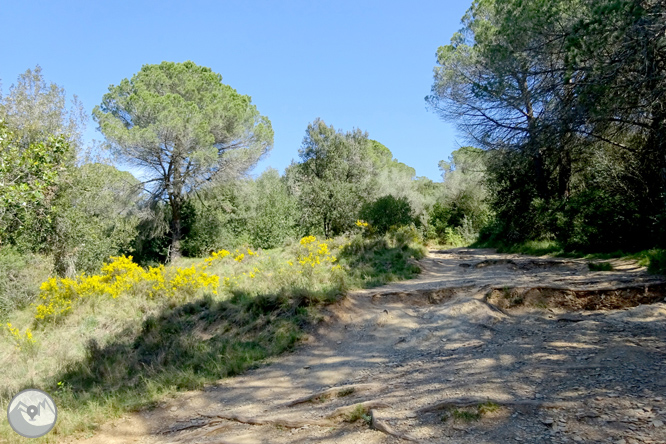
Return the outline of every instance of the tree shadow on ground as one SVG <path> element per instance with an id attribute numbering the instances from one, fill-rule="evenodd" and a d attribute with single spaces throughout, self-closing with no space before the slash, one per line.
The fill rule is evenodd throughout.
<path id="1" fill-rule="evenodd" d="M 70 365 L 66 371 L 54 380 L 60 382 L 54 389 L 63 406 L 78 408 L 90 403 L 101 404 L 110 403 L 126 411 L 152 405 L 161 395 L 178 390 L 200 389 L 204 384 L 237 374 L 257 365 L 264 359 L 293 348 L 310 318 L 310 307 L 337 297 L 336 290 L 314 294 L 305 291 L 293 290 L 272 294 L 251 295 L 237 291 L 230 299 L 219 301 L 210 296 L 179 305 L 170 303 L 157 315 L 147 317 L 140 327 L 129 326 L 102 345 L 93 339 L 88 343 L 86 358 Z"/>

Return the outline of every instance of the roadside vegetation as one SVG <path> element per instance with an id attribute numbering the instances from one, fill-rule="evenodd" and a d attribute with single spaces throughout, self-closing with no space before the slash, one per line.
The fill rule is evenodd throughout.
<path id="1" fill-rule="evenodd" d="M 248 97 L 222 82 L 222 75 L 192 62 L 146 65 L 108 90 L 92 114 L 105 139 L 100 143 L 83 143 L 85 113 L 79 101 L 57 85 L 46 81 L 39 66 L 25 71 L 0 99 L 0 366 L 0 409 L 21 388 L 38 387 L 53 393 L 64 412 L 54 432 L 41 441 L 95 429 L 105 419 L 154 404 L 179 390 L 196 388 L 250 368 L 294 346 L 321 306 L 335 301 L 349 289 L 369 287 L 415 276 L 426 247 L 493 247 L 502 252 L 587 258 L 591 271 L 610 271 L 607 259 L 628 256 L 655 273 L 666 273 L 666 68 L 662 2 L 626 0 L 536 2 L 475 0 L 450 43 L 438 49 L 432 89 L 426 100 L 433 111 L 458 126 L 467 143 L 439 163 L 442 181 L 416 176 L 416 170 L 394 158 L 391 150 L 360 129 L 341 130 L 316 117 L 307 127 L 297 157 L 283 173 L 269 168 L 255 178 L 247 174 L 273 147 L 273 127 Z M 5 423 L 0 426 L 0 440 L 18 442 Z M 122 164 L 143 171 L 141 179 L 117 168 Z"/>
<path id="2" fill-rule="evenodd" d="M 4 324 L 0 338 L 0 361 L 13 364 L 3 372 L 0 407 L 5 408 L 12 395 L 24 387 L 40 387 L 53 395 L 61 411 L 61 419 L 53 433 L 43 438 L 44 443 L 67 435 L 92 431 L 103 421 L 129 411 L 154 406 L 179 390 L 197 389 L 261 364 L 267 358 L 293 348 L 307 327 L 318 319 L 318 307 L 337 301 L 347 289 L 376 285 L 397 279 L 408 279 L 420 271 L 411 261 L 423 255 L 423 247 L 412 238 L 407 238 L 399 230 L 377 237 L 359 233 L 325 240 L 309 235 L 287 246 L 266 250 L 248 248 L 217 251 L 205 258 L 181 259 L 170 265 L 142 268 L 126 256 L 114 257 L 95 274 L 66 278 L 53 277 L 44 281 L 33 305 L 12 312 L 12 321 Z M 21 442 L 5 423 L 0 429 L 0 435 L 9 442 Z"/>

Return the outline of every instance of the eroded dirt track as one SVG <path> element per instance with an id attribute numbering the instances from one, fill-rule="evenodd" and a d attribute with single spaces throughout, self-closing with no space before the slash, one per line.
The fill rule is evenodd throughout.
<path id="1" fill-rule="evenodd" d="M 160 408 L 136 414 L 107 425 L 86 443 L 211 443 L 222 444 L 295 443 L 462 443 L 553 442 L 666 443 L 666 312 L 664 280 L 649 276 L 634 264 L 615 261 L 613 272 L 589 272 L 586 261 L 549 259 L 497 254 L 490 250 L 432 251 L 421 263 L 424 273 L 417 279 L 353 293 L 327 310 L 325 318 L 312 330 L 309 338 L 292 353 L 276 358 L 269 365 L 223 381 L 207 390 L 187 393 Z M 366 418 L 352 423 L 344 421 L 359 403 Z M 473 418 L 480 404 L 491 403 L 479 420 Z"/>

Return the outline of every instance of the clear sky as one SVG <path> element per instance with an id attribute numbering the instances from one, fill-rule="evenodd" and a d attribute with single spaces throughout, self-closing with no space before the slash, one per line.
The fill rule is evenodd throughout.
<path id="1" fill-rule="evenodd" d="M 189 60 L 212 69 L 223 76 L 223 82 L 252 97 L 260 112 L 272 121 L 275 137 L 274 150 L 255 168 L 255 174 L 270 166 L 282 171 L 298 154 L 307 124 L 319 116 L 328 124 L 344 130 L 359 128 L 389 148 L 397 159 L 415 168 L 418 175 L 440 180 L 437 163 L 464 143 L 452 127 L 426 108 L 424 98 L 430 91 L 436 48 L 449 42 L 471 0 L 415 1 L 277 1 L 169 1 L 26 1 L 0 0 L 0 77 L 5 94 L 20 73 L 39 64 L 47 81 L 63 86 L 69 94 L 78 95 L 89 114 L 110 86 L 138 72 L 143 64 Z M 85 135 L 87 140 L 103 138 L 91 120 Z"/>

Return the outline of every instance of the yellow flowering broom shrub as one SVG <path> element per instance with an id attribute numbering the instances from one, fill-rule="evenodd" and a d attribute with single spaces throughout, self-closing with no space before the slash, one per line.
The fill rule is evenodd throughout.
<path id="1" fill-rule="evenodd" d="M 15 344 L 16 349 L 20 351 L 30 352 L 35 350 L 37 346 L 37 342 L 33 336 L 31 331 L 28 327 L 22 335 L 19 328 L 13 327 L 12 323 L 7 323 L 6 327 Z"/>
<path id="2" fill-rule="evenodd" d="M 184 268 L 165 267 L 164 265 L 144 269 L 134 262 L 132 256 L 111 257 L 111 262 L 105 264 L 97 275 L 81 275 L 74 279 L 62 278 L 52 278 L 43 283 L 40 288 L 39 302 L 35 308 L 35 319 L 42 321 L 55 320 L 68 314 L 83 299 L 106 296 L 115 299 L 127 294 L 169 298 L 180 297 L 191 297 L 201 290 L 207 290 L 217 295 L 221 277 L 205 271 L 215 262 L 229 257 L 235 263 L 259 259 L 260 253 L 247 248 L 246 252 L 221 250 L 213 253 L 201 263 Z M 299 273 L 306 271 L 309 276 L 317 267 L 330 266 L 334 269 L 339 269 L 340 265 L 333 265 L 337 260 L 330 250 L 329 245 L 313 236 L 301 238 L 295 262 L 300 265 Z M 261 273 L 261 269 L 254 265 L 251 270 L 229 277 L 222 277 L 222 283 L 226 290 L 230 290 L 237 286 L 245 279 L 253 279 Z M 294 261 L 287 261 L 288 266 L 294 266 Z"/>
<path id="3" fill-rule="evenodd" d="M 69 313 L 74 305 L 83 299 L 102 296 L 108 296 L 114 299 L 124 294 L 144 294 L 150 297 L 161 296 L 171 298 L 180 295 L 192 295 L 202 288 L 216 293 L 220 277 L 203 272 L 207 265 L 173 269 L 162 266 L 150 267 L 145 270 L 132 261 L 132 256 L 111 257 L 111 262 L 104 265 L 99 275 L 81 275 L 75 279 L 59 278 L 52 278 L 41 284 L 39 297 L 41 301 L 35 308 L 35 319 L 40 320 L 54 320 Z"/>
<path id="4" fill-rule="evenodd" d="M 355 223 L 356 226 L 362 228 L 367 228 L 369 227 L 369 223 L 363 220 L 357 220 Z"/>
<path id="5" fill-rule="evenodd" d="M 326 242 L 319 242 L 315 236 L 308 236 L 302 238 L 300 241 L 300 247 L 297 259 L 298 262 L 301 266 L 306 267 L 314 268 L 318 265 L 328 264 L 332 264 L 337 261 L 337 257 L 333 256 Z"/>

